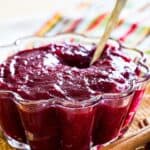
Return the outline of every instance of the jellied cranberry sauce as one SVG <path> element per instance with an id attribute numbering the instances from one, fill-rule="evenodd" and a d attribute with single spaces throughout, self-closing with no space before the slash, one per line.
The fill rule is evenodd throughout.
<path id="1" fill-rule="evenodd" d="M 106 45 L 103 53 L 100 59 L 93 65 L 89 66 L 93 54 L 96 48 L 94 44 L 90 49 L 83 45 L 66 43 L 56 44 L 53 43 L 46 46 L 22 51 L 10 56 L 4 63 L 0 65 L 0 89 L 13 91 L 19 94 L 25 101 L 29 100 L 34 101 L 57 98 L 60 102 L 65 99 L 69 102 L 77 101 L 79 102 L 83 101 L 87 102 L 92 98 L 100 94 L 107 93 L 118 93 L 125 92 L 129 86 L 129 80 L 137 78 L 139 67 L 123 52 L 121 48 L 115 47 L 110 45 Z M 12 98 L 9 96 L 6 98 L 1 98 L 0 99 L 0 123 L 3 129 L 9 136 L 19 141 L 25 142 L 25 133 L 28 142 L 33 150 L 89 150 L 91 144 L 97 145 L 98 144 L 102 144 L 111 140 L 117 136 L 119 132 L 124 119 L 127 114 L 129 104 L 122 104 L 125 98 L 113 99 L 114 103 L 112 106 L 112 102 L 105 103 L 102 99 L 97 104 L 85 107 L 71 107 L 58 105 L 49 101 L 49 103 L 44 104 L 32 104 L 32 106 L 27 104 L 17 107 Z M 3 94 L 0 94 L 0 97 L 3 97 Z M 21 124 L 20 117 L 22 121 Z"/>

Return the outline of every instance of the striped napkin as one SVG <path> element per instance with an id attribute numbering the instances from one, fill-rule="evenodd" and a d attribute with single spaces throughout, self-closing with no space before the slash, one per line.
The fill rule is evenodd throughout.
<path id="1" fill-rule="evenodd" d="M 36 35 L 42 36 L 47 35 L 53 35 L 64 32 L 66 33 L 69 32 L 81 33 L 92 37 L 98 37 L 103 33 L 108 20 L 110 15 L 110 11 L 113 7 L 114 3 L 114 1 L 110 0 L 105 1 L 95 0 L 82 0 L 81 2 L 76 4 L 72 9 L 72 13 L 70 13 L 71 15 L 64 14 L 62 11 L 58 11 L 52 15 L 52 16 L 47 22 L 43 23 L 43 25 L 36 33 Z M 129 46 L 130 47 L 136 47 L 144 51 L 145 53 L 150 54 L 150 1 L 148 0 L 144 0 L 140 1 L 136 0 L 128 1 L 128 2 L 126 6 L 114 31 L 111 35 L 112 38 L 120 40 L 123 43 Z"/>

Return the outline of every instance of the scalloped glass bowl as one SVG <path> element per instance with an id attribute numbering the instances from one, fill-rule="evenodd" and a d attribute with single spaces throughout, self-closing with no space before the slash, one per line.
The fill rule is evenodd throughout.
<path id="1" fill-rule="evenodd" d="M 143 68 L 143 74 L 137 81 L 129 81 L 129 89 L 122 93 L 116 94 L 111 93 L 107 94 L 103 94 L 91 99 L 80 102 L 72 101 L 68 101 L 64 99 L 52 98 L 54 99 L 40 100 L 34 101 L 28 100 L 24 100 L 19 94 L 12 91 L 7 91 L 3 89 L 0 89 L 0 126 L 10 145 L 15 148 L 25 149 L 40 150 L 42 149 L 47 150 L 90 150 L 95 149 L 99 145 L 108 143 L 113 140 L 124 134 L 133 120 L 136 111 L 143 96 L 145 88 L 149 79 L 149 69 L 144 63 L 145 60 L 142 52 L 134 49 L 130 49 L 120 45 L 117 41 L 110 39 L 108 43 L 122 48 L 127 53 L 128 53 L 132 60 Z M 89 38 L 81 35 L 69 34 L 64 34 L 53 37 L 29 37 L 17 40 L 14 44 L 0 47 L 1 54 L 0 59 L 0 64 L 9 56 L 19 51 L 42 46 L 53 42 L 57 43 L 66 42 L 78 43 L 83 44 L 89 47 L 94 43 L 98 43 L 98 39 L 94 38 Z"/>

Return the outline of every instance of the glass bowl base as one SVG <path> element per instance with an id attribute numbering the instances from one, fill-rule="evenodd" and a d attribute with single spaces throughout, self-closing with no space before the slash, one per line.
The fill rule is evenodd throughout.
<path id="1" fill-rule="evenodd" d="M 110 141 L 104 144 L 97 145 L 90 148 L 92 149 L 89 150 L 100 150 L 107 146 L 115 141 L 119 139 L 119 136 L 118 136 L 114 138 Z"/>
<path id="2" fill-rule="evenodd" d="M 29 145 L 28 145 L 24 143 L 19 142 L 15 140 L 9 136 L 5 134 L 5 137 L 9 145 L 14 148 L 20 150 L 31 150 Z"/>

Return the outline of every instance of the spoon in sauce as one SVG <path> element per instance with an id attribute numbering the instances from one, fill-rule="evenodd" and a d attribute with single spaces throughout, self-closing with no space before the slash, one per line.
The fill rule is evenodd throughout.
<path id="1" fill-rule="evenodd" d="M 128 0 L 117 0 L 117 1 L 114 8 L 112 12 L 109 20 L 107 24 L 104 32 L 99 42 L 96 50 L 90 63 L 90 65 L 91 65 L 96 62 L 101 55 L 103 51 L 105 45 L 107 41 L 110 36 L 110 35 L 113 30 L 119 19 L 119 16 L 125 5 L 127 1 Z"/>

